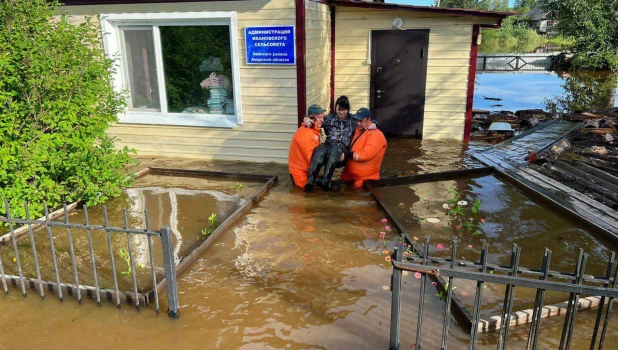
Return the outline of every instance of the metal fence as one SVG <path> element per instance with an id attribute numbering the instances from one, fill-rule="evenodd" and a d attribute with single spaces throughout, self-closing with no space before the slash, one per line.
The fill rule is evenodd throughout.
<path id="1" fill-rule="evenodd" d="M 159 310 L 159 301 L 155 263 L 153 251 L 153 237 L 158 237 L 161 241 L 164 270 L 168 299 L 168 316 L 176 317 L 180 314 L 172 237 L 172 232 L 168 226 L 164 226 L 159 230 L 151 230 L 147 211 L 144 211 L 146 228 L 130 228 L 127 211 L 123 209 L 124 227 L 110 227 L 106 205 L 103 208 L 104 225 L 94 225 L 89 222 L 88 209 L 85 204 L 82 208 L 85 220 L 84 224 L 70 222 L 67 206 L 63 206 L 64 222 L 51 221 L 49 211 L 44 203 L 44 218 L 37 220 L 31 219 L 28 204 L 24 202 L 25 219 L 12 218 L 9 203 L 5 199 L 6 217 L 0 217 L 0 222 L 8 224 L 14 255 L 13 262 L 17 265 L 18 276 L 5 274 L 4 266 L 0 255 L 0 276 L 4 293 L 9 293 L 8 284 L 19 285 L 23 296 L 27 295 L 27 287 L 38 290 L 42 299 L 45 299 L 45 288 L 58 294 L 60 301 L 64 301 L 64 294 L 75 295 L 80 304 L 84 295 L 95 298 L 100 307 L 102 297 L 115 303 L 120 308 L 122 300 L 135 305 L 138 311 L 141 305 L 147 305 L 153 295 L 157 314 Z M 146 236 L 153 288 L 149 294 L 138 293 L 137 273 L 133 249 L 131 243 L 133 235 Z M 127 241 L 128 262 L 133 286 L 132 291 L 120 291 L 118 283 L 112 236 L 117 234 L 126 235 Z M 94 286 L 80 284 L 80 272 L 77 266 L 73 230 L 84 230 L 87 237 L 89 258 L 94 282 Z M 52 231 L 53 226 L 66 229 L 72 268 L 72 281 L 61 281 L 56 250 Z M 104 234 L 111 267 L 111 278 L 113 282 L 113 290 L 101 288 L 99 284 L 99 266 L 97 266 L 93 238 L 94 234 Z M 55 281 L 44 281 L 41 277 L 40 263 L 35 241 L 35 232 L 39 229 L 46 229 L 49 243 Z M 15 225 L 22 225 L 22 231 L 25 227 L 31 243 L 32 255 L 36 272 L 36 278 L 25 277 L 18 248 L 19 237 L 16 233 Z"/>
<path id="2" fill-rule="evenodd" d="M 566 315 L 560 340 L 560 349 L 569 349 L 571 343 L 581 294 L 599 296 L 600 300 L 590 348 L 594 349 L 598 339 L 598 349 L 603 349 L 606 334 L 611 315 L 614 298 L 618 297 L 617 278 L 618 270 L 614 252 L 610 255 L 605 276 L 593 276 L 585 274 L 588 255 L 581 250 L 573 273 L 551 271 L 550 267 L 552 251 L 546 248 L 541 268 L 537 270 L 519 267 L 521 249 L 514 245 L 509 266 L 504 266 L 487 263 L 488 245 L 484 241 L 479 263 L 456 259 L 457 247 L 457 239 L 452 240 L 451 258 L 428 257 L 429 237 L 426 236 L 423 248 L 418 255 L 414 255 L 404 261 L 404 248 L 403 243 L 396 247 L 393 255 L 392 296 L 390 340 L 390 349 L 399 349 L 400 317 L 402 298 L 402 271 L 408 271 L 421 274 L 415 350 L 421 348 L 426 276 L 447 278 L 445 313 L 442 330 L 441 349 L 447 349 L 447 345 L 451 316 L 451 304 L 453 300 L 453 279 L 476 281 L 476 287 L 469 349 L 476 349 L 479 327 L 479 322 L 484 284 L 489 283 L 501 284 L 506 286 L 500 324 L 498 343 L 497 349 L 507 349 L 514 301 L 514 292 L 517 287 L 526 287 L 536 289 L 534 306 L 528 334 L 527 349 L 536 349 L 538 341 L 546 291 L 556 291 L 569 293 Z M 547 280 L 550 278 L 568 281 L 562 282 Z"/>
<path id="3" fill-rule="evenodd" d="M 486 55 L 480 54 L 477 58 L 477 72 L 537 72 L 552 71 L 556 70 L 558 62 L 558 56 L 551 54 L 496 54 Z"/>

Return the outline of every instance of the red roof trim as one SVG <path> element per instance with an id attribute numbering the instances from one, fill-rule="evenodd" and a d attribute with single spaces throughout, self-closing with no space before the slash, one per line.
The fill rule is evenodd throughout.
<path id="1" fill-rule="evenodd" d="M 329 0 L 328 3 L 335 6 L 367 8 L 386 10 L 409 11 L 440 14 L 458 16 L 485 17 L 501 19 L 518 14 L 514 12 L 505 12 L 487 11 L 471 9 L 452 8 L 432 7 L 427 6 L 405 5 L 390 3 L 368 2 L 362 1 L 340 0 Z"/>
<path id="2" fill-rule="evenodd" d="M 478 38 L 480 31 L 480 25 L 474 25 L 472 35 L 470 57 L 469 69 L 468 84 L 467 96 L 466 101 L 466 110 L 464 128 L 464 142 L 469 142 L 471 138 L 472 116 L 473 101 L 475 84 L 476 71 L 478 51 Z"/>

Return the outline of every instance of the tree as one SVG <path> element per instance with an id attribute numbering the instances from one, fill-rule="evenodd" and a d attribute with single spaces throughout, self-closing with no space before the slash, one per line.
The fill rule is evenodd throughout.
<path id="1" fill-rule="evenodd" d="M 505 11 L 509 11 L 509 4 L 508 0 L 440 0 L 440 7 L 454 8 L 475 9 L 482 10 Z M 437 0 L 435 4 L 437 5 Z"/>
<path id="2" fill-rule="evenodd" d="M 573 69 L 603 69 L 618 70 L 618 0 L 551 0 L 549 6 L 558 22 L 557 29 L 565 36 L 573 39 L 574 43 L 575 54 L 571 62 Z"/>
<path id="3" fill-rule="evenodd" d="M 114 147 L 114 139 L 106 135 L 105 131 L 111 123 L 117 121 L 117 115 L 125 109 L 126 94 L 114 92 L 111 82 L 112 60 L 106 58 L 101 48 L 101 33 L 99 27 L 89 19 L 83 23 L 76 25 L 68 18 L 55 12 L 60 4 L 57 0 L 5 0 L 0 3 L 0 105 L 0 199 L 9 199 L 14 216 L 24 215 L 23 202 L 29 200 L 31 216 L 41 214 L 44 200 L 52 209 L 64 203 L 83 199 L 91 206 L 121 193 L 123 187 L 130 184 L 123 173 L 126 165 L 132 162 L 130 155 L 133 151 L 126 148 L 119 150 Z M 1 205 L 0 214 L 5 214 L 5 207 Z"/>
<path id="4" fill-rule="evenodd" d="M 529 11 L 530 9 L 534 8 L 537 3 L 537 0 L 516 0 L 514 4 L 514 10 L 515 10 L 521 14 L 523 14 Z"/>

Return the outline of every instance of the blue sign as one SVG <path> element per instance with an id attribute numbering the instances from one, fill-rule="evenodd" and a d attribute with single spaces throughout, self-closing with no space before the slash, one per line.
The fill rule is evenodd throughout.
<path id="1" fill-rule="evenodd" d="M 266 65 L 291 65 L 295 64 L 295 31 L 294 26 L 268 26 L 266 27 L 246 27 L 245 32 L 245 38 L 247 58 L 247 64 Z"/>

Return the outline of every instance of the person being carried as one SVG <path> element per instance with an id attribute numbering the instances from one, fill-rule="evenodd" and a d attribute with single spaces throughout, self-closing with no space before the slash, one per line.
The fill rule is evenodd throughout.
<path id="1" fill-rule="evenodd" d="M 335 103 L 335 112 L 324 117 L 324 122 L 322 128 L 324 130 L 326 137 L 325 143 L 317 147 L 313 154 L 305 191 L 309 192 L 313 191 L 315 184 L 319 184 L 325 191 L 331 190 L 331 180 L 336 168 L 345 166 L 345 154 L 349 149 L 356 126 L 355 121 L 350 113 L 350 104 L 349 99 L 345 96 L 340 96 Z M 321 184 L 317 180 L 318 174 L 324 165 L 324 171 L 323 180 Z M 312 121 L 305 117 L 304 124 L 311 125 Z M 368 129 L 375 129 L 376 125 L 372 123 Z"/>
<path id="2" fill-rule="evenodd" d="M 379 180 L 381 164 L 387 147 L 387 142 L 385 136 L 380 130 L 367 128 L 373 123 L 370 111 L 366 108 L 360 108 L 353 117 L 356 122 L 356 130 L 351 143 L 350 151 L 347 152 L 346 157 L 348 160 L 345 168 L 341 176 L 342 181 L 354 181 L 353 188 L 359 188 L 363 186 L 363 182 L 367 180 Z"/>
<path id="3" fill-rule="evenodd" d="M 288 168 L 295 185 L 299 187 L 304 188 L 308 180 L 308 173 L 312 156 L 314 149 L 321 144 L 321 128 L 323 124 L 325 111 L 319 105 L 313 104 L 308 109 L 308 117 L 312 122 L 312 126 L 302 125 L 296 132 L 290 144 L 290 148 L 288 160 Z"/>

